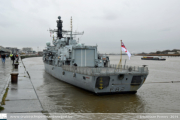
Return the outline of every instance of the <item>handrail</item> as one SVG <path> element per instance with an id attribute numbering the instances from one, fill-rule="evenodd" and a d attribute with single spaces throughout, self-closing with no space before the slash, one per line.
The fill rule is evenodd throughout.
<path id="1" fill-rule="evenodd" d="M 74 73 L 84 74 L 87 75 L 93 76 L 106 75 L 104 76 L 109 75 L 117 75 L 121 73 L 128 73 L 132 72 L 147 73 L 148 71 L 148 67 L 138 67 L 134 66 L 134 67 L 126 65 L 122 65 L 120 66 L 113 64 L 111 65 L 110 65 L 107 67 L 91 68 L 93 67 L 84 67 L 78 66 L 64 65 L 62 66 L 63 70 L 70 71 Z"/>

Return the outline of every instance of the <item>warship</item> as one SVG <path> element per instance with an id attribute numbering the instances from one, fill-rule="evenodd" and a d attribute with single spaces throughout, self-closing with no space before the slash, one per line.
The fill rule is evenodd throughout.
<path id="1" fill-rule="evenodd" d="M 75 39 L 77 35 L 83 35 L 85 32 L 73 32 L 72 27 L 72 16 L 70 21 L 71 25 L 70 30 L 66 30 L 62 29 L 63 25 L 62 26 L 63 21 L 59 15 L 57 22 L 57 29 L 48 29 L 52 33 L 56 33 L 57 36 L 53 36 L 52 45 L 50 41 L 46 43 L 47 48 L 43 50 L 43 60 L 46 72 L 58 79 L 65 82 L 78 87 L 92 92 L 96 94 L 122 93 L 130 93 L 135 94 L 145 81 L 149 72 L 146 65 L 137 67 L 125 65 L 120 65 L 110 64 L 110 60 L 109 56 L 102 55 L 98 52 L 97 45 L 91 46 L 79 43 L 79 41 Z"/>

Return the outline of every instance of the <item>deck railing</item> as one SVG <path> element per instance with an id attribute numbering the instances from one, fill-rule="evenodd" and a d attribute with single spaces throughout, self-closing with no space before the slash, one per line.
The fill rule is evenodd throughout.
<path id="1" fill-rule="evenodd" d="M 88 75 L 94 76 L 105 75 L 105 76 L 108 75 L 117 75 L 121 73 L 122 74 L 134 72 L 139 73 L 147 73 L 148 71 L 148 67 L 138 67 L 134 66 L 122 65 L 120 66 L 113 64 L 111 65 L 110 65 L 107 67 L 102 67 L 104 68 L 98 67 L 100 68 L 84 67 L 76 66 L 64 65 L 62 66 L 63 70 L 68 71 L 70 71 L 74 73 L 78 73 Z"/>

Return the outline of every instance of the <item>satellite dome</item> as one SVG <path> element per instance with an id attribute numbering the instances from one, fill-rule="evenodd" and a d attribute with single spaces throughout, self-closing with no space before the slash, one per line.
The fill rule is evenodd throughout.
<path id="1" fill-rule="evenodd" d="M 83 46 L 81 45 L 83 44 L 79 43 L 75 46 Z"/>
<path id="2" fill-rule="evenodd" d="M 49 46 L 52 44 L 48 41 L 47 43 L 46 41 L 46 45 Z"/>

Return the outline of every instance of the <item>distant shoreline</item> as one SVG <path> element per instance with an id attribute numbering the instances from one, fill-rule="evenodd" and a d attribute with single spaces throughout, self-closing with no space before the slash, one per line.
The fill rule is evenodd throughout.
<path id="1" fill-rule="evenodd" d="M 180 56 L 180 54 L 137 54 L 134 56 Z"/>

